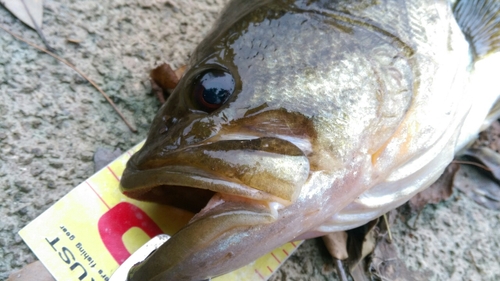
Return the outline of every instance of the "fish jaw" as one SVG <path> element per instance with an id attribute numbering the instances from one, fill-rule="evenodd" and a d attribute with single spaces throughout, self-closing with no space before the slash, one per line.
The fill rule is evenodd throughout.
<path id="1" fill-rule="evenodd" d="M 172 237 L 172 242 L 168 241 L 141 264 L 132 269 L 129 275 L 129 280 L 203 280 L 210 276 L 217 276 L 249 262 L 248 255 L 241 254 L 247 248 L 248 238 L 253 239 L 262 236 L 250 233 L 267 228 L 277 220 L 279 204 L 272 204 L 217 194 L 212 198 L 207 207 L 200 214 L 196 215 L 190 223 Z"/>

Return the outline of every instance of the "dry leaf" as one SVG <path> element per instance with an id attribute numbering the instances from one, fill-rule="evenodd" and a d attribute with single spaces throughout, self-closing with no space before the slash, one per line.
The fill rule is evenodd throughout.
<path id="1" fill-rule="evenodd" d="M 347 263 L 351 271 L 367 256 L 371 254 L 375 248 L 376 240 L 375 226 L 379 223 L 379 219 L 375 219 L 362 226 L 346 231 L 348 236 L 347 243 L 348 258 Z"/>
<path id="2" fill-rule="evenodd" d="M 490 127 L 486 130 L 480 133 L 479 137 L 476 141 L 472 146 L 472 147 L 476 148 L 484 146 L 486 146 L 498 152 L 500 151 L 500 123 L 497 119 L 496 121 L 492 123 Z"/>
<path id="3" fill-rule="evenodd" d="M 500 181 L 500 154 L 493 150 L 487 147 L 481 147 L 477 148 L 471 148 L 464 152 L 464 155 L 471 157 L 474 160 L 484 165 L 488 168 L 492 175 L 496 180 Z"/>
<path id="4" fill-rule="evenodd" d="M 27 265 L 21 269 L 12 273 L 6 281 L 56 281 L 45 267 L 40 261 L 37 261 Z"/>
<path id="5" fill-rule="evenodd" d="M 154 69 L 150 73 L 150 80 L 152 88 L 153 93 L 157 96 L 161 104 L 164 104 L 166 99 L 169 95 L 171 90 L 173 90 L 177 85 L 185 70 L 185 67 L 182 67 L 174 71 L 169 64 L 164 63 Z"/>
<path id="6" fill-rule="evenodd" d="M 347 280 L 347 271 L 355 281 L 365 281 L 369 280 L 364 271 L 364 261 L 365 257 L 371 254 L 375 246 L 375 239 L 376 235 L 374 229 L 377 224 L 378 218 L 366 224 L 351 230 L 332 233 L 323 236 L 323 240 L 329 252 L 334 259 L 337 269 L 337 275 L 342 276 L 340 280 Z"/>
<path id="7" fill-rule="evenodd" d="M 457 174 L 457 177 L 454 184 L 456 188 L 463 192 L 477 203 L 487 208 L 495 210 L 500 210 L 500 154 L 488 147 L 480 147 L 467 150 L 464 155 L 486 167 L 483 168 L 470 165 L 463 165 L 463 172 Z"/>
<path id="8" fill-rule="evenodd" d="M 424 208 L 424 206 L 430 203 L 435 204 L 440 202 L 450 197 L 452 193 L 452 189 L 453 185 L 454 177 L 461 165 L 455 163 L 451 163 L 445 170 L 438 180 L 426 189 L 413 197 L 409 202 L 409 206 L 413 211 L 418 212 Z"/>
<path id="9" fill-rule="evenodd" d="M 151 79 L 161 88 L 164 90 L 168 90 L 173 89 L 175 88 L 179 81 L 179 79 L 177 75 L 173 69 L 168 64 L 164 63 L 151 71 L 150 74 Z"/>
<path id="10" fill-rule="evenodd" d="M 375 248 L 372 253 L 367 274 L 371 276 L 370 280 L 418 281 L 429 280 L 427 275 L 430 273 L 424 272 L 414 271 L 407 268 L 405 262 L 399 258 L 396 244 L 391 242 L 387 239 L 389 227 L 384 220 L 381 219 L 377 226 L 378 230 L 375 238 L 376 242 Z M 388 223 L 393 224 L 400 215 L 397 210 L 393 210 L 386 214 Z M 394 239 L 398 239 L 396 236 Z"/>
<path id="11" fill-rule="evenodd" d="M 332 257 L 337 259 L 340 260 L 344 260 L 348 258 L 347 247 L 347 233 L 344 231 L 339 231 L 341 232 L 337 232 L 326 234 L 328 235 L 323 236 L 323 240 L 327 249 L 332 256 Z"/>
<path id="12" fill-rule="evenodd" d="M 33 19 L 38 27 L 38 28 L 42 28 L 43 8 L 43 0 L 0 0 L 0 4 L 1 4 L 15 16 L 20 20 L 32 28 L 37 29 L 35 25 L 32 20 Z M 28 13 L 27 8 L 29 11 Z"/>
<path id="13" fill-rule="evenodd" d="M 463 165 L 460 170 L 456 175 L 454 183 L 454 187 L 466 194 L 470 198 L 471 198 L 477 203 L 487 208 L 495 210 L 500 210 L 500 186 L 482 173 L 475 166 Z"/>
<path id="14" fill-rule="evenodd" d="M 372 262 L 370 266 L 371 274 L 380 280 L 405 281 L 420 281 L 429 280 L 428 277 L 422 276 L 426 274 L 413 271 L 407 268 L 405 262 L 398 257 L 396 245 L 393 243 L 388 243 L 384 237 L 379 237 L 378 241 L 372 256 Z"/>

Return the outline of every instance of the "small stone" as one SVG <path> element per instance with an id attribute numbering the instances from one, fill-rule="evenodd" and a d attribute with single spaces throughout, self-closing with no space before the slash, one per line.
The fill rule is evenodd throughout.
<path id="1" fill-rule="evenodd" d="M 14 139 L 15 140 L 20 140 L 21 138 L 21 134 L 18 132 L 14 132 L 13 131 L 12 136 Z"/>
<path id="2" fill-rule="evenodd" d="M 43 174 L 44 169 L 42 167 L 38 166 L 35 166 L 30 169 L 31 176 L 32 175 L 34 177 L 39 176 L 42 172 Z"/>
<path id="3" fill-rule="evenodd" d="M 56 187 L 56 185 L 54 181 L 52 180 L 48 180 L 47 183 L 47 188 L 51 189 L 55 189 Z"/>
<path id="4" fill-rule="evenodd" d="M 27 215 L 28 211 L 27 207 L 24 207 L 17 211 L 18 214 L 22 216 L 23 216 Z"/>
<path id="5" fill-rule="evenodd" d="M 43 156 L 43 151 L 39 148 L 34 148 L 30 151 L 35 157 L 39 158 Z"/>
<path id="6" fill-rule="evenodd" d="M 20 181 L 15 181 L 14 184 L 21 192 L 27 193 L 31 191 L 32 189 L 31 185 L 27 183 L 27 182 L 23 180 L 18 180 Z"/>
<path id="7" fill-rule="evenodd" d="M 22 267 L 24 265 L 23 262 L 24 261 L 20 261 L 16 258 L 12 260 L 11 263 L 11 267 L 13 268 Z"/>
<path id="8" fill-rule="evenodd" d="M 91 104 L 94 102 L 90 99 L 86 98 L 82 98 L 81 101 L 81 103 L 86 104 Z"/>
<path id="9" fill-rule="evenodd" d="M 54 203 L 54 199 L 50 198 L 48 198 L 45 203 L 42 207 L 46 206 L 51 205 Z"/>
<path id="10" fill-rule="evenodd" d="M 34 157 L 32 155 L 28 155 L 26 156 L 22 156 L 19 160 L 20 164 L 24 165 L 28 165 L 32 163 Z"/>
<path id="11" fill-rule="evenodd" d="M 14 234 L 14 240 L 15 244 L 19 244 L 23 242 L 22 238 L 18 235 L 20 234 L 16 234 L 15 236 Z M 23 209 L 25 209 L 27 215 L 28 211 L 28 207 L 24 207 Z"/>
<path id="12" fill-rule="evenodd" d="M 146 1 L 140 1 L 140 6 L 143 8 L 149 9 L 149 8 L 153 7 L 154 1 L 148 0 L 144 0 Z"/>
<path id="13" fill-rule="evenodd" d="M 87 80 L 82 77 L 82 76 L 78 74 L 74 74 L 73 77 L 73 81 L 77 84 L 82 84 L 87 83 Z"/>
<path id="14" fill-rule="evenodd" d="M 93 153 L 89 151 L 84 151 L 80 153 L 80 160 L 85 161 L 85 162 L 92 161 L 93 157 L 94 157 Z"/>
<path id="15" fill-rule="evenodd" d="M 64 163 L 60 161 L 53 161 L 55 160 L 51 161 L 50 160 L 49 165 L 52 167 L 58 169 L 63 167 Z"/>
<path id="16" fill-rule="evenodd" d="M 186 22 L 184 22 L 180 24 L 179 29 L 180 33 L 182 34 L 186 34 L 188 25 Z"/>
<path id="17" fill-rule="evenodd" d="M 1 141 L 7 138 L 7 134 L 3 132 L 0 132 L 0 141 Z"/>
<path id="18" fill-rule="evenodd" d="M 37 128 L 43 123 L 39 120 L 35 120 L 31 122 L 31 124 L 32 128 L 36 129 Z"/>
<path id="19" fill-rule="evenodd" d="M 14 184 L 16 187 L 20 188 L 26 185 L 26 182 L 24 181 L 15 181 Z"/>
<path id="20" fill-rule="evenodd" d="M 47 101 L 42 101 L 41 103 L 42 107 L 46 108 L 52 105 L 52 103 Z"/>
<path id="21" fill-rule="evenodd" d="M 51 158 L 58 159 L 60 158 L 60 155 L 53 153 L 51 153 L 50 156 Z"/>
<path id="22" fill-rule="evenodd" d="M 450 218 L 444 217 L 442 220 L 443 224 L 445 224 L 447 226 L 451 226 L 452 224 L 450 220 L 448 219 Z"/>
<path id="23" fill-rule="evenodd" d="M 18 193 L 15 193 L 13 197 L 16 202 L 20 202 L 23 198 L 24 197 L 22 193 L 20 192 L 16 192 Z"/>

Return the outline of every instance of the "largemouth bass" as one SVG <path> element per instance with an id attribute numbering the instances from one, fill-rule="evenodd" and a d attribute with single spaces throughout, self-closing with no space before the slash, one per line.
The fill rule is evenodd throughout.
<path id="1" fill-rule="evenodd" d="M 200 280 L 226 273 L 250 262 L 281 244 L 300 238 L 310 238 L 359 226 L 402 204 L 436 180 L 457 152 L 474 139 L 500 91 L 491 86 L 500 64 L 498 15 L 499 5 L 494 1 L 461 1 L 457 3 L 435 0 L 412 1 L 392 0 L 379 1 L 275 0 L 248 1 L 233 0 L 227 6 L 212 31 L 194 51 L 185 74 L 154 120 L 145 146 L 130 159 L 121 181 L 123 193 L 133 198 L 167 204 L 197 213 L 190 222 L 144 262 L 131 270 L 129 280 Z"/>

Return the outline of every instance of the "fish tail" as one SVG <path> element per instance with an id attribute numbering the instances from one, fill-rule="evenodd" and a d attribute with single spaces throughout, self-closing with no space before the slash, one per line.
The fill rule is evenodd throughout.
<path id="1" fill-rule="evenodd" d="M 457 0 L 453 6 L 453 12 L 457 22 L 469 43 L 470 45 L 472 56 L 475 61 L 481 60 L 496 52 L 500 51 L 500 0 Z"/>

